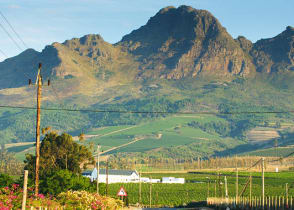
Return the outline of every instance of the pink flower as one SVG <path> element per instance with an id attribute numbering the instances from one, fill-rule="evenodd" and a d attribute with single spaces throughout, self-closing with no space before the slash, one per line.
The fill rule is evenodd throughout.
<path id="1" fill-rule="evenodd" d="M 46 197 L 42 194 L 38 194 L 38 197 L 42 199 L 44 199 Z"/>

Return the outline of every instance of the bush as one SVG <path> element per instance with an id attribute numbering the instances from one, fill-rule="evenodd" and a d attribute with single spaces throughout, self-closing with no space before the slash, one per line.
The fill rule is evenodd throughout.
<path id="1" fill-rule="evenodd" d="M 53 171 L 52 173 L 42 176 L 40 180 L 40 191 L 45 194 L 49 194 L 56 195 L 62 192 L 64 192 L 70 190 L 84 190 L 91 191 L 91 192 L 95 191 L 96 187 L 93 183 L 91 183 L 89 178 L 84 177 L 80 175 L 77 175 L 67 170 L 61 170 L 57 171 Z"/>
<path id="2" fill-rule="evenodd" d="M 9 175 L 5 174 L 0 174 L 0 188 L 3 187 L 11 186 L 13 182 L 12 176 L 11 178 Z"/>
<path id="3" fill-rule="evenodd" d="M 120 200 L 104 196 L 99 195 L 94 193 L 90 193 L 85 191 L 68 191 L 66 192 L 60 193 L 57 197 L 57 198 L 61 204 L 65 206 L 66 209 L 81 209 L 79 210 L 88 209 L 116 209 L 120 208 L 123 204 Z"/>

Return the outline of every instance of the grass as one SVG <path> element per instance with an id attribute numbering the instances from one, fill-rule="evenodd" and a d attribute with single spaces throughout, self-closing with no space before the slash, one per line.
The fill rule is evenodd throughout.
<path id="1" fill-rule="evenodd" d="M 92 130 L 86 134 L 96 135 L 100 135 L 92 138 L 87 142 L 93 142 L 93 143 L 108 147 L 115 147 L 128 142 L 132 141 L 136 138 L 142 138 L 144 139 L 127 146 L 111 152 L 111 153 L 122 152 L 141 152 L 159 148 L 166 148 L 175 146 L 188 145 L 194 143 L 217 141 L 221 141 L 226 144 L 227 142 L 217 134 L 212 134 L 205 132 L 200 129 L 188 127 L 187 124 L 193 121 L 209 122 L 216 121 L 224 121 L 224 119 L 209 115 L 205 116 L 196 115 L 190 116 L 183 116 L 180 115 L 176 116 L 171 116 L 154 120 L 149 122 L 143 123 L 136 126 L 128 125 L 130 126 L 114 126 L 101 129 Z M 163 135 L 159 139 L 157 135 Z"/>
<path id="2" fill-rule="evenodd" d="M 160 184 L 162 183 L 152 184 L 152 206 L 167 206 L 171 207 L 185 205 L 196 201 L 205 201 L 208 195 L 208 190 L 211 197 L 215 195 L 215 182 L 216 184 L 216 197 L 224 196 L 225 192 L 224 185 L 224 176 L 227 176 L 228 184 L 228 192 L 230 197 L 235 196 L 236 188 L 235 179 L 235 173 L 233 172 L 220 171 L 221 175 L 218 178 L 217 171 L 213 172 L 185 173 L 145 173 L 141 176 L 157 179 L 161 179 L 163 177 L 172 177 L 185 178 L 186 184 Z M 294 178 L 292 172 L 283 172 L 277 173 L 265 172 L 265 196 L 285 196 L 285 186 L 288 182 L 289 190 L 289 196 L 294 196 Z M 118 183 L 109 185 L 109 194 L 114 197 L 122 185 L 126 190 L 128 194 L 129 203 L 134 204 L 139 203 L 139 184 L 135 183 Z M 252 196 L 261 196 L 261 172 L 252 173 Z M 150 199 L 150 183 L 142 183 L 142 201 L 144 205 L 149 205 Z M 249 176 L 249 172 L 239 172 L 239 195 Z M 249 196 L 249 186 L 245 191 L 244 196 Z M 219 186 L 219 180 L 221 184 Z M 209 188 L 207 187 L 209 182 Z"/>

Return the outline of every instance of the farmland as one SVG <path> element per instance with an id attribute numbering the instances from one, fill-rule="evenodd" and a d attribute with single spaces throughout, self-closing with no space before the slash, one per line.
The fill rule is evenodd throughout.
<path id="1" fill-rule="evenodd" d="M 160 173 L 144 174 L 141 176 L 146 177 L 159 178 L 172 176 L 173 177 L 180 177 L 185 178 L 187 183 L 183 184 L 163 184 L 159 183 L 151 185 L 152 195 L 152 206 L 177 206 L 188 205 L 189 203 L 196 202 L 205 201 L 208 194 L 211 196 L 215 196 L 215 191 L 217 197 L 222 197 L 225 195 L 224 188 L 224 176 L 227 176 L 228 182 L 228 188 L 229 196 L 235 196 L 236 188 L 235 180 L 236 181 L 234 172 L 219 171 L 221 177 L 218 177 L 218 171 L 213 172 L 185 173 Z M 285 184 L 288 183 L 289 189 L 289 196 L 294 196 L 294 178 L 292 172 L 273 173 L 267 172 L 265 175 L 265 196 L 285 196 Z M 129 203 L 134 204 L 139 203 L 139 183 L 124 183 L 120 184 L 109 184 L 109 194 L 115 197 L 118 190 L 122 185 L 125 188 L 128 194 Z M 252 196 L 261 196 L 261 173 L 259 172 L 252 173 L 253 178 L 252 191 Z M 146 206 L 150 204 L 150 183 L 142 183 L 142 203 Z M 239 172 L 239 193 L 240 193 L 249 176 L 249 172 Z M 245 191 L 244 196 L 249 196 L 249 186 Z M 209 193 L 208 190 L 208 182 L 209 186 Z M 215 182 L 216 184 L 216 192 L 215 189 Z"/>

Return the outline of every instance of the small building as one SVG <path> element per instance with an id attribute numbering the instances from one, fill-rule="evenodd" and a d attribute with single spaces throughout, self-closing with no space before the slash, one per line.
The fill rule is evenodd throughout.
<path id="1" fill-rule="evenodd" d="M 108 172 L 108 183 L 122 183 L 139 182 L 139 175 L 136 170 L 117 170 L 109 169 Z M 82 172 L 82 175 L 91 179 L 91 181 L 93 181 L 97 179 L 97 169 L 95 168 L 92 170 L 90 170 Z M 106 183 L 107 176 L 106 171 L 106 169 L 100 169 L 99 172 L 99 182 L 102 183 Z"/>
<path id="2" fill-rule="evenodd" d="M 185 179 L 183 178 L 168 177 L 163 177 L 162 179 L 162 183 L 171 183 L 184 184 L 185 183 Z"/>

